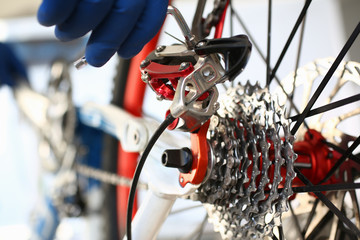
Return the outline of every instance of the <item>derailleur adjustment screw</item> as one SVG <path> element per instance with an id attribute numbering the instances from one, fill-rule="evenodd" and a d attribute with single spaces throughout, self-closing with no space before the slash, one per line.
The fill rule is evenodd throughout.
<path id="1" fill-rule="evenodd" d="M 164 100 L 165 97 L 161 95 L 156 95 L 156 99 L 159 101 L 160 101 Z"/>
<path id="2" fill-rule="evenodd" d="M 181 71 L 189 67 L 191 65 L 187 62 L 183 62 L 180 64 L 179 71 Z"/>
<path id="3" fill-rule="evenodd" d="M 191 171 L 193 159 L 191 150 L 188 148 L 184 148 L 180 149 L 171 149 L 165 150 L 162 156 L 162 164 L 167 167 L 176 168 L 178 168 L 181 173 L 188 173 Z"/>
<path id="4" fill-rule="evenodd" d="M 150 77 L 148 73 L 143 73 L 141 76 L 142 81 L 146 83 L 148 83 L 148 82 L 150 79 Z"/>
<path id="5" fill-rule="evenodd" d="M 167 47 L 163 45 L 161 45 L 156 48 L 156 52 L 161 52 Z"/>
<path id="6" fill-rule="evenodd" d="M 198 47 L 201 47 L 205 45 L 205 42 L 203 41 L 199 42 L 195 45 Z"/>
<path id="7" fill-rule="evenodd" d="M 146 67 L 150 64 L 150 60 L 146 59 L 142 61 L 140 65 L 141 68 L 145 68 Z"/>

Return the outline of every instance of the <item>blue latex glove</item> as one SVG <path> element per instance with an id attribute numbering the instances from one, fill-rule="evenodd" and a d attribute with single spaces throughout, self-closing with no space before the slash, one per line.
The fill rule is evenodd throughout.
<path id="1" fill-rule="evenodd" d="M 38 19 L 40 23 L 46 26 L 56 25 L 55 34 L 60 40 L 67 41 L 80 37 L 92 30 L 91 35 L 86 48 L 85 56 L 89 64 L 99 67 L 106 63 L 113 55 L 116 51 L 121 56 L 125 58 L 131 57 L 138 53 L 146 43 L 153 38 L 160 28 L 166 15 L 168 0 L 43 0 L 38 12 Z"/>
<path id="2" fill-rule="evenodd" d="M 27 74 L 26 69 L 22 62 L 17 58 L 15 54 L 7 44 L 1 43 L 0 44 L 0 86 L 5 85 L 12 87 L 16 85 L 16 81 L 19 80 L 26 80 L 27 82 Z"/>

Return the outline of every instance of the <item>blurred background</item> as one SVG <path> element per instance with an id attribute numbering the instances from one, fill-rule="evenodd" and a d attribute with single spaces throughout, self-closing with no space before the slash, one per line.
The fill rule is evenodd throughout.
<path id="1" fill-rule="evenodd" d="M 39 186 L 38 175 L 40 167 L 37 149 L 37 137 L 36 132 L 18 111 L 11 90 L 7 87 L 0 87 L 0 239 L 28 239 L 30 232 L 28 225 L 31 213 L 38 198 L 38 192 Z M 0 0 L 0 41 L 10 43 L 18 55 L 28 67 L 30 83 L 35 90 L 41 93 L 46 90 L 49 73 L 49 64 L 57 58 L 62 58 L 72 62 L 82 56 L 86 41 L 86 38 L 71 43 L 60 43 L 53 37 L 53 29 L 40 26 L 36 20 L 36 11 L 41 1 L 37 0 Z M 312 5 L 306 20 L 306 26 L 303 49 L 307 49 L 300 59 L 300 66 L 312 61 L 317 58 L 336 56 L 355 26 L 354 22 L 358 21 L 360 10 L 360 0 L 315 0 Z M 73 89 L 73 99 L 78 107 L 88 101 L 94 101 L 98 103 L 108 103 L 111 98 L 112 81 L 117 61 L 115 56 L 102 68 L 87 67 L 81 71 L 71 70 Z M 273 66 L 288 36 L 304 2 L 300 0 L 274 0 L 273 10 L 272 47 L 272 64 Z M 266 37 L 267 1 L 261 0 L 233 0 L 234 8 L 238 10 L 263 52 L 266 52 Z M 265 81 L 265 66 L 257 52 L 253 51 L 249 64 L 240 77 L 240 81 L 259 81 L 262 85 Z M 282 78 L 294 70 L 297 39 L 290 49 L 279 71 L 278 75 Z M 177 0 L 172 3 L 179 8 L 190 26 L 195 9 L 195 0 Z M 167 104 L 160 108 L 155 109 L 151 101 L 145 101 L 144 109 L 147 114 L 159 118 L 164 114 Z M 173 20 L 168 18 L 165 24 L 164 29 L 182 40 L 180 32 Z M 360 39 L 357 40 L 346 58 L 360 62 Z M 67 233 L 58 239 L 78 239 L 74 229 L 66 225 Z M 170 44 L 177 41 L 162 32 L 160 44 Z M 235 34 L 244 33 L 243 29 L 235 24 Z M 150 99 L 155 99 L 154 93 L 148 91 L 146 96 Z M 230 31 L 226 27 L 224 36 L 230 36 Z M 208 0 L 210 6 L 213 0 Z"/>

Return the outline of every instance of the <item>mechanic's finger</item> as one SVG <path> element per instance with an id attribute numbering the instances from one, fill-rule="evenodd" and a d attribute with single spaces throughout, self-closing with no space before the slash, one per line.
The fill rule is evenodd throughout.
<path id="1" fill-rule="evenodd" d="M 6 71 L 3 70 L 5 69 L 0 69 L 0 86 L 5 85 L 7 85 L 11 87 L 16 85 L 16 84 L 10 73 Z"/>
<path id="2" fill-rule="evenodd" d="M 146 0 L 146 6 L 144 9 L 144 11 L 137 22 L 135 27 L 128 37 L 120 47 L 118 53 L 121 57 L 128 58 L 132 57 L 140 51 L 146 43 L 150 41 L 157 33 L 161 27 L 164 21 L 167 12 L 168 0 Z"/>
<path id="3" fill-rule="evenodd" d="M 45 26 L 50 26 L 62 23 L 63 22 L 69 17 L 74 10 L 77 4 L 78 0 L 43 0 L 43 1 L 38 10 L 37 16 L 39 23 Z"/>
<path id="4" fill-rule="evenodd" d="M 81 0 L 76 7 L 69 17 L 66 21 L 56 26 L 55 33 L 56 37 L 60 39 L 65 41 L 74 39 L 80 37 L 84 35 L 88 32 L 96 27 L 105 17 L 110 10 L 115 0 Z"/>
<path id="5" fill-rule="evenodd" d="M 28 78 L 27 71 L 25 66 L 21 60 L 17 57 L 16 57 L 14 52 L 11 51 L 9 58 L 8 56 L 9 66 L 9 71 L 12 73 L 15 78 L 19 78 L 22 80 L 27 80 Z"/>
<path id="6" fill-rule="evenodd" d="M 129 1 L 117 0 L 112 9 L 110 13 L 98 27 L 93 31 L 91 35 L 86 49 L 85 56 L 89 64 L 98 67 L 102 66 L 104 64 L 113 56 L 132 30 L 141 14 L 146 4 L 145 0 Z"/>
<path id="7" fill-rule="evenodd" d="M 0 62 L 0 85 L 5 84 L 10 86 L 14 86 L 16 82 L 16 80 L 27 80 L 27 74 L 26 69 L 23 63 L 17 58 L 15 54 L 9 46 L 5 44 L 0 43 L 0 57 L 1 55 Z"/>

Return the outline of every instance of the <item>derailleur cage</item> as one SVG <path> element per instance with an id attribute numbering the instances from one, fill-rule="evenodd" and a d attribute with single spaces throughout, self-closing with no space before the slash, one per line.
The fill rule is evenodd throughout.
<path id="1" fill-rule="evenodd" d="M 147 57 L 142 63 L 140 67 L 142 74 L 142 80 L 147 83 L 157 95 L 158 99 L 164 99 L 173 101 L 169 111 L 174 117 L 183 119 L 183 125 L 177 127 L 181 130 L 191 132 L 195 131 L 215 113 L 218 107 L 217 99 L 218 93 L 216 85 L 224 82 L 228 79 L 232 81 L 238 75 L 242 72 L 248 60 L 251 50 L 251 44 L 246 35 L 240 35 L 229 38 L 215 39 L 209 40 L 205 39 L 196 43 L 194 49 L 190 50 L 184 45 L 160 46 Z M 223 58 L 224 64 L 220 63 Z"/>
<path id="2" fill-rule="evenodd" d="M 208 156 L 209 149 L 207 145 L 206 136 L 209 124 L 209 119 L 219 109 L 218 96 L 219 94 L 216 85 L 227 80 L 233 81 L 242 71 L 246 65 L 251 52 L 251 44 L 247 36 L 243 35 L 234 36 L 229 38 L 196 40 L 196 37 L 192 35 L 185 21 L 179 11 L 175 8 L 170 6 L 168 9 L 168 14 L 173 15 L 179 26 L 184 36 L 185 40 L 184 44 L 173 45 L 169 46 L 160 46 L 150 54 L 142 62 L 140 66 L 141 74 L 141 79 L 150 86 L 152 90 L 156 93 L 159 100 L 165 99 L 172 101 L 169 111 L 172 116 L 177 119 L 175 126 L 171 126 L 171 129 L 177 128 L 183 131 L 190 132 L 192 141 L 191 146 L 192 157 L 179 156 L 178 162 L 164 165 L 180 168 L 181 172 L 179 179 L 180 184 L 183 188 L 187 183 L 196 184 L 200 184 L 205 177 L 209 161 Z M 184 153 L 184 150 L 178 150 L 177 153 Z"/>

